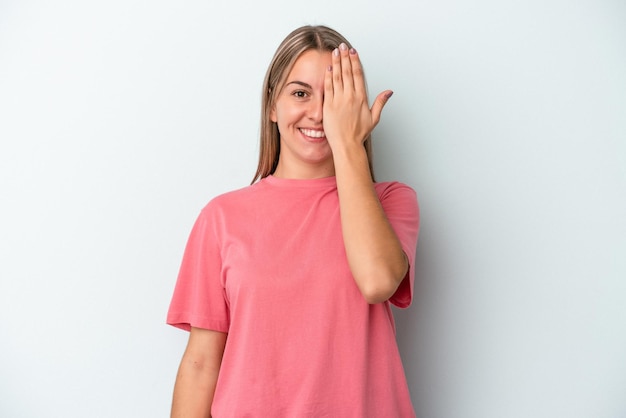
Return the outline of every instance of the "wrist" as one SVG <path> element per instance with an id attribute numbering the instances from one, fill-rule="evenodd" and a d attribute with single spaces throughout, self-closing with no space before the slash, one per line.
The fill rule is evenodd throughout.
<path id="1" fill-rule="evenodd" d="M 334 159 L 341 158 L 339 159 L 346 158 L 352 159 L 357 158 L 363 158 L 367 159 L 367 155 L 365 147 L 362 142 L 350 141 L 338 141 L 334 144 L 330 146 L 332 151 Z"/>
<path id="2" fill-rule="evenodd" d="M 371 179 L 371 175 L 368 156 L 365 148 L 363 144 L 355 143 L 353 144 L 344 144 L 332 150 L 333 154 L 333 160 L 335 169 L 335 173 L 338 179 L 355 178 L 354 176 Z"/>

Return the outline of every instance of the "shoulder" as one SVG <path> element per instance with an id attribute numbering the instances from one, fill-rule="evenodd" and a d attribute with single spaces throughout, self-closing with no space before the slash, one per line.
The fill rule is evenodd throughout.
<path id="1" fill-rule="evenodd" d="M 232 202 L 237 202 L 246 199 L 258 189 L 259 183 L 254 183 L 256 184 L 246 186 L 241 188 L 229 191 L 216 196 L 212 198 L 209 202 L 207 206 L 212 205 L 219 205 L 228 204 Z"/>
<path id="2" fill-rule="evenodd" d="M 201 210 L 201 216 L 207 217 L 214 216 L 217 214 L 226 212 L 239 211 L 246 209 L 253 203 L 259 190 L 259 183 L 254 184 L 220 194 L 212 198 Z"/>
<path id="3" fill-rule="evenodd" d="M 391 196 L 396 197 L 404 197 L 409 199 L 416 200 L 417 196 L 415 190 L 406 184 L 398 181 L 388 181 L 386 182 L 376 182 L 374 185 L 376 191 L 380 199 L 383 200 Z"/>
<path id="4" fill-rule="evenodd" d="M 417 195 L 414 189 L 406 184 L 396 181 L 386 182 L 375 183 L 375 189 L 384 210 L 388 217 L 398 217 L 409 219 L 418 220 L 420 210 Z"/>

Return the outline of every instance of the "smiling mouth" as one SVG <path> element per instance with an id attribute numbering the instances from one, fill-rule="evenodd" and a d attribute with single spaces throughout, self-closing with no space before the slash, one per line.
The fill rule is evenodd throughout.
<path id="1" fill-rule="evenodd" d="M 318 130 L 299 128 L 300 132 L 304 134 L 305 136 L 318 139 L 325 138 L 325 134 L 323 130 Z"/>

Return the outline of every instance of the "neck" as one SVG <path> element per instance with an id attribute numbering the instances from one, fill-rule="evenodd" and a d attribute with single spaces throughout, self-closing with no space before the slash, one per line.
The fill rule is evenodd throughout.
<path id="1" fill-rule="evenodd" d="M 312 179 L 330 177 L 335 175 L 334 165 L 331 159 L 330 164 L 310 165 L 304 164 L 290 165 L 285 163 L 279 159 L 276 169 L 273 174 L 274 177 L 293 179 Z"/>

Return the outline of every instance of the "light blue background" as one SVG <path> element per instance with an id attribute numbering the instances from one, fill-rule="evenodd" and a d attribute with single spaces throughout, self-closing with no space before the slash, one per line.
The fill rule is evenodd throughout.
<path id="1" fill-rule="evenodd" d="M 626 48 L 626 4 L 621 1 L 504 0 L 386 1 L 249 2 L 116 0 L 107 2 L 2 0 L 0 12 L 0 417 L 168 417 L 173 382 L 187 334 L 163 324 L 188 232 L 201 207 L 216 194 L 248 184 L 256 167 L 260 88 L 265 69 L 277 45 L 290 30 L 307 23 L 335 26 L 355 44 L 364 62 L 372 95 L 388 87 L 395 92 L 374 135 L 378 179 L 400 179 L 417 189 L 423 214 L 417 262 L 416 294 L 412 308 L 398 313 L 398 337 L 416 410 L 420 418 L 623 418 L 626 414 Z"/>

